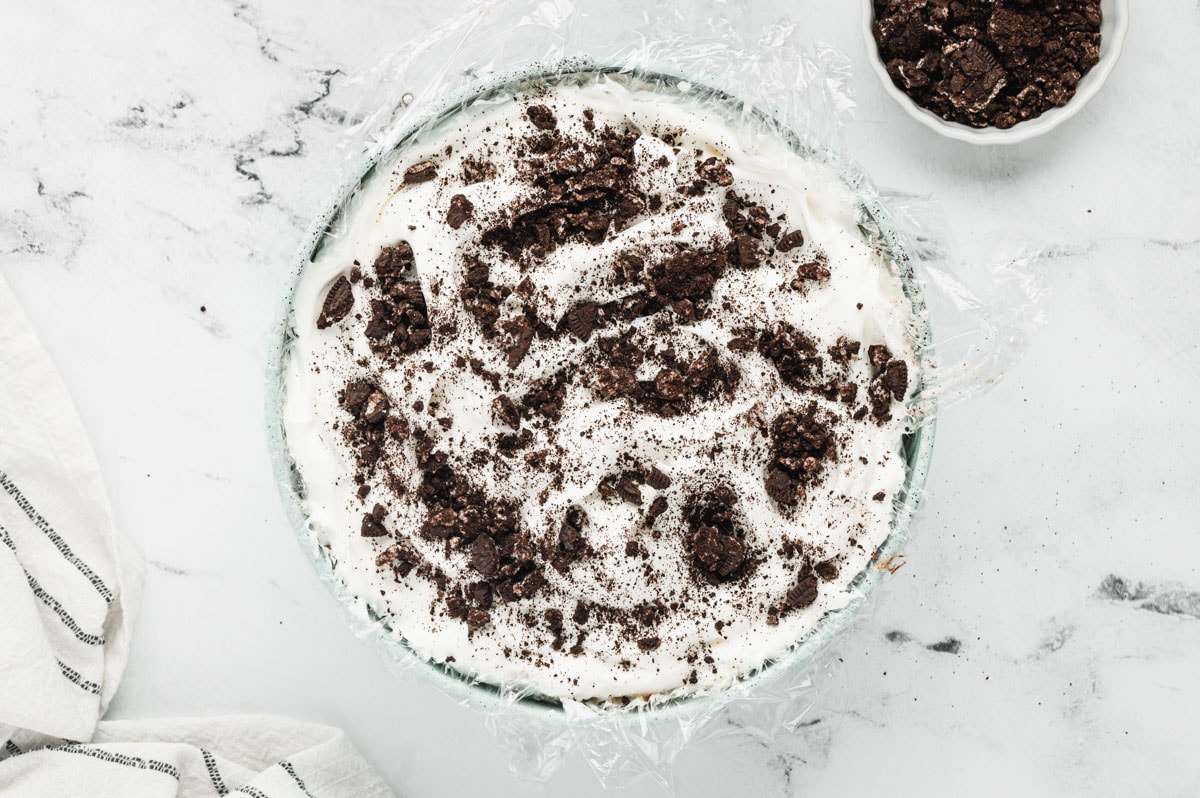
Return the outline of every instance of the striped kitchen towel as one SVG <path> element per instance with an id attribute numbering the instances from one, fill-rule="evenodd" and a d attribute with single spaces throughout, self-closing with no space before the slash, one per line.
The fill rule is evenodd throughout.
<path id="1" fill-rule="evenodd" d="M 141 721 L 101 721 L 121 678 L 128 657 L 131 628 L 143 585 L 140 557 L 116 529 L 95 458 L 65 388 L 4 280 L 0 277 L 0 796 L 83 796 L 121 798 L 245 795 L 260 798 L 384 798 L 391 794 L 339 730 L 273 718 L 218 718 Z"/>
<path id="2" fill-rule="evenodd" d="M 268 717 L 224 717 L 146 721 L 100 721 L 89 744 L 40 740 L 39 746 L 0 761 L 0 794 L 5 798 L 85 796 L 89 798 L 314 798 L 390 798 L 391 794 L 339 729 Z"/>

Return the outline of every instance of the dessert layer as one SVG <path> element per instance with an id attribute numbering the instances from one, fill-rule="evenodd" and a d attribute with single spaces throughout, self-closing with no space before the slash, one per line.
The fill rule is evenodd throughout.
<path id="1" fill-rule="evenodd" d="M 576 701 L 662 697 L 718 688 L 783 654 L 827 613 L 852 599 L 848 586 L 887 535 L 906 469 L 900 450 L 914 360 L 908 328 L 911 310 L 893 265 L 862 239 L 856 199 L 831 169 L 683 91 L 598 76 L 476 103 L 389 156 L 367 180 L 301 279 L 294 298 L 294 341 L 288 354 L 285 420 L 288 447 L 303 477 L 312 533 L 326 549 L 338 577 L 420 655 L 491 682 Z"/>

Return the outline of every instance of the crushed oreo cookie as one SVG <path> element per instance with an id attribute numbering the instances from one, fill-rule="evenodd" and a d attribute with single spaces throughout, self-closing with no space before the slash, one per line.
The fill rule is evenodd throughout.
<path id="1" fill-rule="evenodd" d="M 357 379 L 349 382 L 339 396 L 340 405 L 351 415 L 351 421 L 342 427 L 343 436 L 348 444 L 357 450 L 359 467 L 363 472 L 363 478 L 374 470 L 376 464 L 382 455 L 386 432 L 386 422 L 390 405 L 386 395 L 374 384 L 366 380 Z"/>
<path id="2" fill-rule="evenodd" d="M 453 229 L 458 229 L 467 221 L 472 218 L 474 207 L 470 200 L 464 194 L 456 194 L 451 198 L 448 212 L 446 218 L 447 225 Z"/>
<path id="3" fill-rule="evenodd" d="M 946 120 L 980 128 L 989 126 L 1006 129 L 1068 103 L 1082 78 L 1099 60 L 1101 41 L 1101 3 L 1096 0 L 875 0 L 874 36 L 893 83 L 916 102 Z"/>
<path id="4" fill-rule="evenodd" d="M 796 505 L 805 498 L 805 489 L 820 479 L 827 464 L 835 460 L 837 452 L 835 439 L 832 431 L 815 404 L 810 404 L 801 411 L 788 411 L 776 418 L 771 425 L 771 457 L 766 470 L 765 485 L 768 495 L 782 506 L 789 507 Z"/>
<path id="5" fill-rule="evenodd" d="M 512 209 L 501 222 L 484 231 L 480 242 L 485 246 L 499 248 L 510 257 L 523 262 L 537 261 L 570 240 L 598 244 L 604 241 L 610 230 L 622 228 L 645 209 L 646 200 L 636 185 L 634 145 L 638 137 L 636 132 L 605 129 L 597 132 L 598 141 L 581 141 L 546 132 L 548 149 L 530 158 L 529 168 L 534 174 L 535 193 Z M 552 129 L 557 123 L 552 114 L 548 117 L 533 106 L 530 118 L 538 128 Z M 540 150 L 540 146 L 531 143 L 531 149 Z"/>
<path id="6" fill-rule="evenodd" d="M 436 165 L 430 162 L 422 162 L 409 167 L 406 171 L 403 177 L 403 183 L 407 185 L 417 184 L 427 182 L 434 179 L 437 175 L 437 169 Z"/>
<path id="7" fill-rule="evenodd" d="M 743 541 L 744 534 L 736 523 L 736 494 L 727 487 L 719 487 L 708 495 L 694 500 L 687 514 L 689 531 L 686 540 L 687 549 L 691 552 L 693 565 L 704 579 L 717 583 L 739 579 L 745 575 L 751 561 L 747 547 Z"/>
<path id="8" fill-rule="evenodd" d="M 875 373 L 868 388 L 868 395 L 871 406 L 871 415 L 879 424 L 891 420 L 891 407 L 893 402 L 902 401 L 908 388 L 908 370 L 907 363 L 900 359 L 894 359 L 887 347 L 880 345 L 872 345 L 868 350 L 869 359 Z"/>
<path id="9" fill-rule="evenodd" d="M 340 276 L 334 283 L 329 290 L 324 301 L 321 312 L 316 322 L 317 329 L 321 330 L 326 329 L 340 321 L 348 315 L 353 306 L 354 299 L 350 282 L 345 276 Z"/>
<path id="10" fill-rule="evenodd" d="M 372 266 L 382 295 L 370 300 L 371 316 L 364 333 L 373 352 L 396 356 L 409 355 L 429 344 L 431 333 L 425 300 L 420 284 L 415 280 L 413 252 L 408 242 L 401 242 L 395 246 L 384 248 Z"/>

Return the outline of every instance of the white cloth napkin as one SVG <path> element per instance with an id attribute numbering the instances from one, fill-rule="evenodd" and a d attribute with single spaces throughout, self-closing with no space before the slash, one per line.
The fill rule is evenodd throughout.
<path id="1" fill-rule="evenodd" d="M 128 656 L 132 622 L 142 590 L 140 557 L 116 529 L 94 456 L 65 388 L 4 280 L 0 277 L 0 795 L 151 798 L 247 795 L 257 798 L 383 798 L 392 795 L 338 729 L 265 717 L 127 721 L 100 721 L 121 679 Z"/>

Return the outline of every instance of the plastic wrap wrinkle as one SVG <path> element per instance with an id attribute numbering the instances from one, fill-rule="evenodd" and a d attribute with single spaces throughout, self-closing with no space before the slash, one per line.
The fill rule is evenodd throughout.
<path id="1" fill-rule="evenodd" d="M 272 342 L 267 409 L 270 441 L 289 518 L 324 583 L 342 604 L 357 635 L 376 644 L 396 672 L 426 679 L 460 703 L 484 710 L 491 733 L 514 774 L 533 779 L 548 779 L 572 751 L 580 752 L 602 783 L 617 786 L 648 775 L 669 787 L 672 762 L 685 747 L 724 733 L 751 733 L 767 739 L 803 730 L 837 664 L 828 642 L 852 620 L 859 623 L 880 593 L 875 589 L 909 532 L 924 482 L 937 410 L 990 388 L 1017 360 L 1037 327 L 1042 287 L 1036 272 L 1036 252 L 1010 257 L 983 272 L 994 294 L 986 302 L 954 276 L 953 260 L 929 201 L 895 193 L 880 196 L 851 164 L 830 147 L 854 106 L 848 58 L 827 45 L 799 40 L 794 23 L 780 22 L 759 31 L 745 31 L 725 17 L 663 9 L 662 19 L 649 20 L 640 3 L 618 2 L 601 6 L 549 1 L 480 3 L 415 44 L 405 46 L 347 82 L 361 98 L 345 140 L 345 179 L 311 229 L 293 269 L 292 286 L 323 240 L 339 236 L 338 221 L 353 210 L 355 191 L 384 154 L 431 126 L 489 85 L 497 88 L 529 75 L 601 69 L 676 76 L 743 100 L 743 114 L 764 118 L 761 135 L 789 135 L 841 168 L 859 194 L 866 213 L 865 234 L 891 254 L 902 272 L 921 326 L 913 335 L 921 346 L 924 385 L 913 403 L 916 431 L 911 435 L 910 490 L 898 497 L 893 532 L 877 552 L 878 566 L 865 571 L 855 583 L 856 596 L 818 640 L 808 639 L 784 659 L 716 693 L 658 705 L 645 702 L 617 712 L 570 700 L 558 705 L 532 699 L 522 690 L 483 684 L 416 656 L 346 588 L 314 536 L 299 500 L 305 489 L 286 449 L 280 415 L 284 387 L 282 369 L 292 332 L 289 301 L 284 303 Z"/>
<path id="2" fill-rule="evenodd" d="M 1017 236 L 990 237 L 982 247 L 987 254 L 986 261 L 962 269 L 949 236 L 941 208 L 934 198 L 892 190 L 879 192 L 917 272 L 934 333 L 929 343 L 927 382 L 916 404 L 917 418 L 933 418 L 937 412 L 992 389 L 1020 360 L 1045 319 L 1042 310 L 1049 287 L 1041 270 L 1042 252 Z M 959 276 L 969 272 L 972 285 Z"/>

